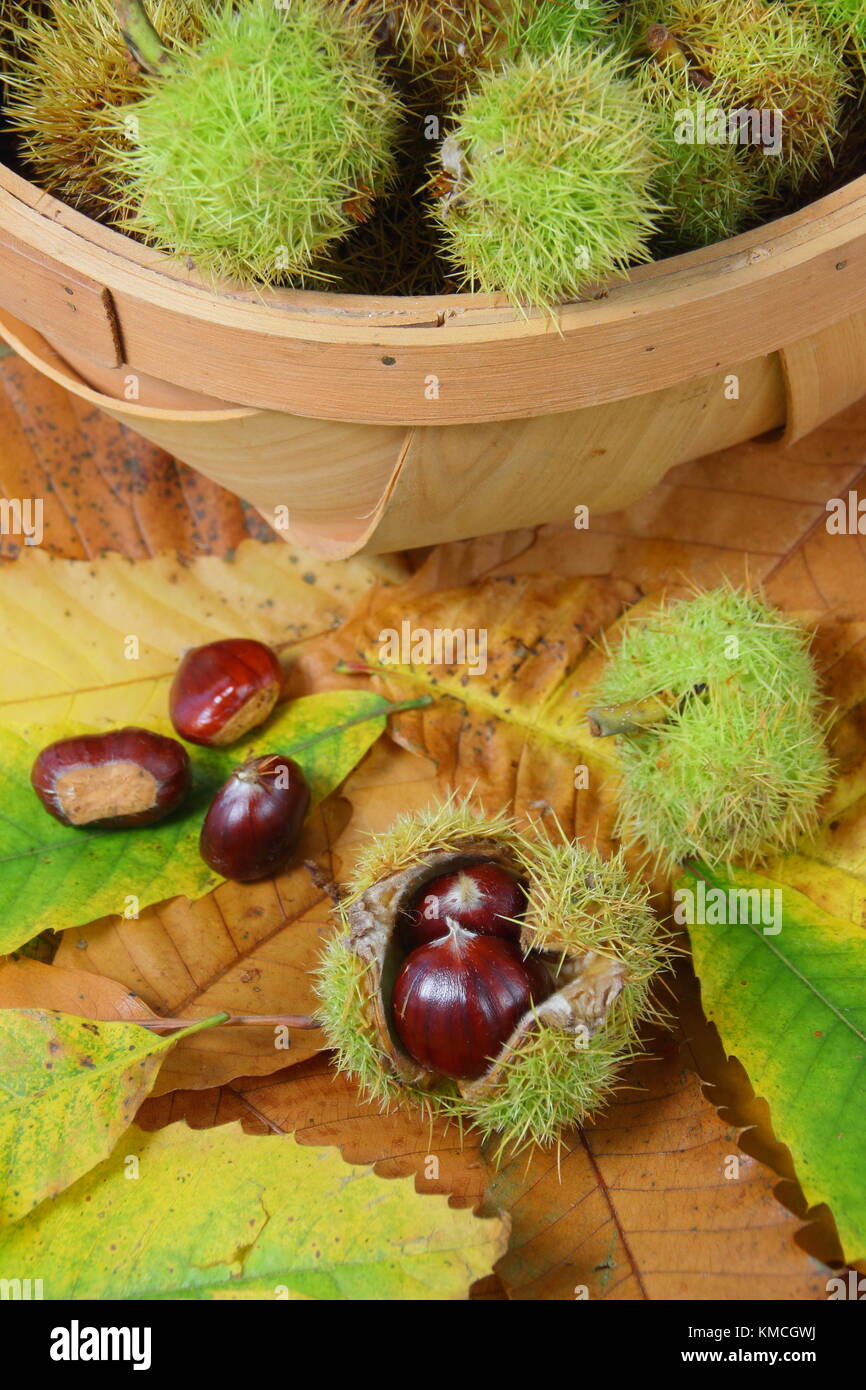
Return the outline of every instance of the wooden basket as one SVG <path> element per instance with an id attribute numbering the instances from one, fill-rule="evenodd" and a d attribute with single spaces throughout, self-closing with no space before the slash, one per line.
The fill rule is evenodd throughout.
<path id="1" fill-rule="evenodd" d="M 550 317 L 518 312 L 497 296 L 394 298 L 283 291 L 260 293 L 206 286 L 182 266 L 78 214 L 0 165 L 0 332 L 28 361 L 254 505 L 292 540 L 331 557 L 414 546 L 571 517 L 580 505 L 598 513 L 621 508 L 650 489 L 671 466 L 775 429 L 793 441 L 866 393 L 866 177 L 793 215 L 708 249 L 648 266 Z"/>

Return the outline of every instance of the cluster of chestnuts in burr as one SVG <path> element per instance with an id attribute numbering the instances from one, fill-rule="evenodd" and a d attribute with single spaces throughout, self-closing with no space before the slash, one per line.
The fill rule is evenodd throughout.
<path id="1" fill-rule="evenodd" d="M 149 825 L 167 818 L 189 798 L 194 772 L 188 751 L 180 741 L 143 728 L 127 727 L 102 733 L 86 733 L 54 742 L 39 753 L 30 775 L 33 788 L 47 811 L 64 825 L 84 828 L 124 828 Z M 252 882 L 284 869 L 297 845 L 309 804 L 309 790 L 300 766 L 279 751 L 251 758 L 238 766 L 213 798 L 202 827 L 199 850 L 208 867 L 227 878 Z M 185 742 L 208 747 L 226 747 L 269 719 L 282 690 L 282 670 L 276 652 L 257 640 L 233 637 L 191 649 L 184 655 L 170 688 L 169 711 L 174 730 Z"/>
<path id="2" fill-rule="evenodd" d="M 395 981 L 391 1005 L 394 1030 L 408 1055 L 421 1065 L 442 1076 L 471 1081 L 483 1075 L 527 1011 L 552 993 L 552 980 L 541 958 L 522 954 L 520 947 L 521 920 L 526 910 L 526 890 L 515 875 L 499 863 L 482 860 L 436 878 L 422 888 L 403 915 L 399 930 L 407 952 Z"/>
<path id="3" fill-rule="evenodd" d="M 384 1107 L 404 1105 L 474 1124 L 484 1139 L 496 1135 L 501 1146 L 556 1142 L 572 1124 L 584 1122 L 609 1096 L 624 1065 L 641 1051 L 641 1027 L 658 1016 L 654 980 L 669 961 L 669 943 L 652 910 L 646 885 L 632 875 L 622 853 L 604 857 L 594 845 L 546 835 L 531 823 L 524 829 L 503 813 L 489 814 L 482 804 L 452 796 L 419 812 L 399 816 L 360 851 L 350 877 L 334 893 L 334 930 L 325 943 L 317 979 L 319 1016 L 338 1069 L 353 1076 L 366 1097 Z"/>

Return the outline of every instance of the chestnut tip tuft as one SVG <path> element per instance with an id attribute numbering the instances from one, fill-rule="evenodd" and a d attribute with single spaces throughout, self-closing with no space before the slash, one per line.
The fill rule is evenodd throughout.
<path id="1" fill-rule="evenodd" d="M 520 880 L 502 865 L 492 860 L 479 860 L 432 879 L 416 893 L 411 905 L 402 915 L 400 935 L 407 950 L 411 950 L 445 935 L 448 929 L 446 922 L 451 919 L 467 931 L 500 937 L 516 944 L 520 941 L 522 919 L 526 909 L 526 891 Z"/>

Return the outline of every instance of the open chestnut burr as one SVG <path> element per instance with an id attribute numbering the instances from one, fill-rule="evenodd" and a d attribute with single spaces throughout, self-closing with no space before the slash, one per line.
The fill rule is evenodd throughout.
<path id="1" fill-rule="evenodd" d="M 671 957 L 670 939 L 651 912 L 647 887 L 631 875 L 622 852 L 605 858 L 593 847 L 535 830 L 525 833 L 506 815 L 489 815 L 472 802 L 450 798 L 419 813 L 400 817 L 367 848 L 335 904 L 337 930 L 327 943 L 317 985 L 323 1027 L 338 1067 L 354 1077 L 367 1098 L 384 1107 L 407 1102 L 423 1112 L 473 1121 L 483 1138 L 496 1135 L 502 1147 L 555 1143 L 572 1124 L 583 1122 L 610 1094 L 624 1065 L 641 1052 L 641 1025 L 660 1017 L 651 982 Z M 478 914 L 473 875 L 482 874 L 499 885 L 482 914 L 459 921 L 445 913 L 445 933 L 408 950 L 404 924 L 428 897 L 441 904 L 464 874 L 459 899 Z M 521 907 L 506 914 L 496 911 L 503 890 Z M 516 921 L 520 940 L 510 936 Z"/>

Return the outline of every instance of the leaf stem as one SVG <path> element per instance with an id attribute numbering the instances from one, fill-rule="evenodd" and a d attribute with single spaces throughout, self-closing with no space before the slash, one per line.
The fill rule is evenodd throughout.
<path id="1" fill-rule="evenodd" d="M 322 1027 L 319 1019 L 314 1016 L 302 1015 L 233 1015 L 221 1013 L 205 1020 L 174 1018 L 138 1019 L 129 1020 L 153 1031 L 183 1029 L 197 1027 L 220 1026 L 283 1026 L 294 1029 L 316 1029 Z"/>
<path id="2" fill-rule="evenodd" d="M 433 697 L 429 695 L 423 695 L 412 699 L 400 702 L 392 703 L 386 713 L 388 714 L 401 712 L 417 708 L 427 707 L 433 703 Z"/>
<path id="3" fill-rule="evenodd" d="M 334 672 L 339 674 L 358 675 L 376 674 L 381 668 L 359 661 L 341 660 L 334 666 Z"/>
<path id="4" fill-rule="evenodd" d="M 349 660 L 340 660 L 333 669 L 336 674 L 356 675 L 389 675 L 389 667 L 383 664 L 370 664 L 359 661 Z M 393 706 L 395 710 L 414 707 L 416 703 L 427 704 L 432 702 L 433 697 L 427 696 L 415 701 Z M 406 675 L 406 667 L 395 670 L 398 675 Z"/>
<path id="5" fill-rule="evenodd" d="M 383 708 L 361 714 L 317 733 L 304 742 L 292 745 L 287 751 L 292 754 L 306 749 L 334 734 L 371 719 L 384 717 L 410 709 L 423 707 L 433 703 L 433 697 L 425 695 L 411 700 L 395 703 L 388 702 L 383 698 Z"/>

